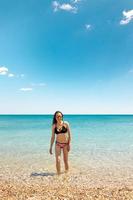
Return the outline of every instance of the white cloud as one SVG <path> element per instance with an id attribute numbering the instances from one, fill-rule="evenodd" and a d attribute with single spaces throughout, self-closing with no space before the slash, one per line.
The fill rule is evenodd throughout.
<path id="1" fill-rule="evenodd" d="M 91 30 L 92 26 L 90 24 L 86 24 L 85 27 L 87 30 Z"/>
<path id="2" fill-rule="evenodd" d="M 26 91 L 32 91 L 34 89 L 32 88 L 21 88 L 20 90 L 25 92 Z"/>
<path id="3" fill-rule="evenodd" d="M 129 23 L 133 18 L 133 10 L 130 10 L 126 12 L 124 9 L 123 13 L 123 17 L 124 17 L 120 22 L 121 25 L 125 25 Z"/>
<path id="4" fill-rule="evenodd" d="M 31 83 L 32 86 L 46 86 L 46 83 Z"/>
<path id="5" fill-rule="evenodd" d="M 60 5 L 57 1 L 53 1 L 53 6 L 55 13 L 58 9 L 58 8 Z"/>
<path id="6" fill-rule="evenodd" d="M 81 2 L 81 0 L 72 0 L 72 3 L 76 4 L 77 3 Z"/>
<path id="7" fill-rule="evenodd" d="M 31 83 L 32 86 L 46 86 L 46 83 Z"/>
<path id="8" fill-rule="evenodd" d="M 7 75 L 9 76 L 7 77 L 14 77 L 15 75 L 11 73 Z"/>
<path id="9" fill-rule="evenodd" d="M 9 71 L 7 67 L 3 66 L 1 66 L 0 69 L 0 75 L 7 75 L 10 79 L 10 77 L 14 77 L 19 78 L 20 77 L 24 77 L 24 74 L 16 75 L 12 73 L 9 73 Z"/>
<path id="10" fill-rule="evenodd" d="M 53 1 L 53 5 L 54 11 L 55 12 L 59 10 L 62 10 L 70 12 L 77 13 L 77 8 L 76 7 L 71 5 L 72 4 L 66 3 L 60 4 L 59 2 L 55 1 Z"/>
<path id="11" fill-rule="evenodd" d="M 6 67 L 2 66 L 1 68 L 0 66 L 0 75 L 6 75 L 8 73 L 8 69 Z"/>
<path id="12" fill-rule="evenodd" d="M 76 8 L 69 4 L 62 4 L 61 6 L 60 4 L 60 9 L 68 11 L 76 11 Z"/>

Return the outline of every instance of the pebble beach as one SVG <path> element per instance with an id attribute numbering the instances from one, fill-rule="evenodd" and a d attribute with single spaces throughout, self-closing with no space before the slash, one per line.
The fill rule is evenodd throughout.
<path id="1" fill-rule="evenodd" d="M 130 172 L 125 169 L 117 169 L 117 172 L 110 169 L 101 169 L 91 168 L 87 171 L 82 169 L 78 170 L 71 166 L 70 172 L 65 173 L 62 168 L 62 173 L 58 176 L 53 166 L 46 168 L 33 165 L 26 168 L 22 168 L 22 166 L 17 165 L 17 167 L 14 166 L 14 169 L 8 166 L 3 167 L 5 168 L 0 168 L 0 200 L 46 200 L 44 199 L 53 200 L 57 199 L 62 200 L 87 200 L 91 199 L 108 200 L 133 200 L 133 175 L 130 168 Z"/>

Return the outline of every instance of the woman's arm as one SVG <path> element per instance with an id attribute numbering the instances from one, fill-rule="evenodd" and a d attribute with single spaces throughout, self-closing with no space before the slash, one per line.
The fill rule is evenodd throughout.
<path id="1" fill-rule="evenodd" d="M 54 129 L 55 131 L 55 125 L 53 123 L 52 128 L 52 134 L 50 144 L 50 154 L 52 154 L 52 148 L 55 138 L 55 134 Z"/>
<path id="2" fill-rule="evenodd" d="M 70 146 L 71 138 L 71 134 L 70 127 L 68 122 L 66 122 L 68 133 L 68 143 Z"/>

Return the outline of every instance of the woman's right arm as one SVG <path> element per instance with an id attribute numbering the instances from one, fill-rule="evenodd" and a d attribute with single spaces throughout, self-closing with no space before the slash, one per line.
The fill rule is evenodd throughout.
<path id="1" fill-rule="evenodd" d="M 55 125 L 53 123 L 52 128 L 52 134 L 50 144 L 50 148 L 51 150 L 55 139 Z M 52 154 L 52 150 L 50 153 Z"/>

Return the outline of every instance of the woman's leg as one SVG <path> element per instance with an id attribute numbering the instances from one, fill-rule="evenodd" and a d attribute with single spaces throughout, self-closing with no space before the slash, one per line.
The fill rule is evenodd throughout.
<path id="1" fill-rule="evenodd" d="M 63 148 L 63 156 L 65 168 L 65 172 L 68 172 L 69 168 L 68 161 L 68 153 L 67 146 L 66 144 Z"/>
<path id="2" fill-rule="evenodd" d="M 61 161 L 61 148 L 57 145 L 55 145 L 55 152 L 56 160 L 56 164 L 57 174 L 60 175 L 61 170 L 60 172 L 60 167 L 61 163 L 60 165 Z"/>

